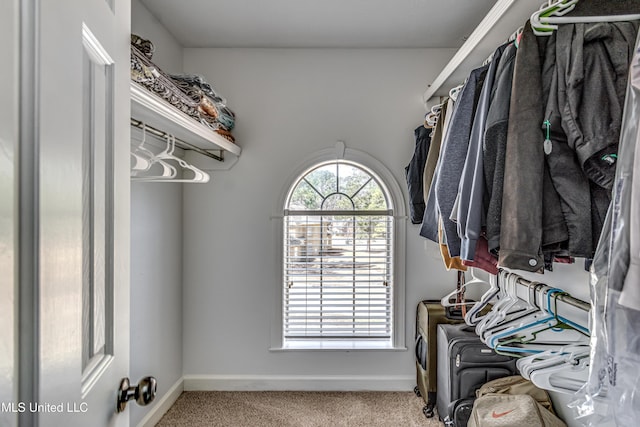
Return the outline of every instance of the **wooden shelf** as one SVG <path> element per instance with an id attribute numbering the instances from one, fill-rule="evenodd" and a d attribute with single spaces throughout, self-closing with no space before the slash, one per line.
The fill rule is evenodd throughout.
<path id="1" fill-rule="evenodd" d="M 523 26 L 527 20 L 540 6 L 540 0 L 498 0 L 493 7 L 433 82 L 424 93 L 423 100 L 426 104 L 434 97 L 447 95 L 450 89 L 464 82 L 471 70 L 480 66 L 493 52 L 498 46 L 506 41 L 519 27 Z"/>
<path id="2" fill-rule="evenodd" d="M 156 128 L 162 130 L 199 148 L 209 151 L 227 151 L 239 157 L 241 148 L 204 125 L 199 123 L 175 108 L 145 88 L 131 80 L 131 117 Z"/>

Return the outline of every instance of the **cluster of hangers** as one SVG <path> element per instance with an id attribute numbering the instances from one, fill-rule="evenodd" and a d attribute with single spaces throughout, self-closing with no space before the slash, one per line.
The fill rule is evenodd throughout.
<path id="1" fill-rule="evenodd" d="M 142 135 L 140 143 L 131 147 L 131 181 L 153 182 L 204 183 L 208 182 L 210 178 L 209 174 L 194 166 L 174 154 L 175 148 L 175 137 L 172 135 L 165 135 L 165 147 L 162 151 L 155 153 L 148 148 L 147 137 L 147 126 L 143 123 L 141 128 L 142 130 Z"/>
<path id="2" fill-rule="evenodd" d="M 540 10 L 534 12 L 530 18 L 531 25 L 534 33 L 538 36 L 549 36 L 553 31 L 558 29 L 558 24 L 575 23 L 612 22 L 629 21 L 640 20 L 640 14 L 610 15 L 581 17 L 579 16 L 563 17 L 573 10 L 578 2 L 578 0 L 569 0 L 551 1 L 551 0 L 541 6 Z"/>
<path id="3" fill-rule="evenodd" d="M 498 353 L 518 358 L 516 363 L 521 375 L 530 380 L 540 388 L 571 394 L 579 390 L 588 381 L 590 354 L 588 319 L 589 305 L 585 302 L 577 300 L 561 290 L 538 282 L 530 282 L 516 274 L 501 270 L 497 276 L 490 276 L 488 282 L 475 276 L 459 289 L 442 298 L 442 305 L 449 307 L 464 304 L 470 307 L 465 314 L 465 322 L 472 327 L 484 343 Z M 466 287 L 477 285 L 485 285 L 490 286 L 478 302 L 451 302 L 451 298 Z M 578 320 L 565 317 L 569 307 L 584 315 Z M 491 309 L 487 312 L 486 308 L 491 305 Z"/>
<path id="4" fill-rule="evenodd" d="M 531 27 L 536 36 L 549 36 L 554 31 L 558 29 L 558 24 L 577 23 L 612 22 L 640 20 L 640 14 L 610 15 L 581 17 L 577 16 L 566 17 L 565 15 L 572 11 L 578 2 L 578 0 L 562 0 L 556 1 L 550 0 L 541 5 L 540 9 L 532 14 L 530 18 Z M 425 127 L 434 127 L 437 123 L 442 108 L 442 104 L 437 104 L 425 115 Z M 456 100 L 458 94 L 464 85 L 464 83 L 451 89 L 449 93 L 449 98 Z M 508 41 L 513 41 L 517 39 L 523 28 L 519 27 L 508 39 Z M 482 65 L 489 63 L 492 59 L 492 54 L 484 61 Z"/>

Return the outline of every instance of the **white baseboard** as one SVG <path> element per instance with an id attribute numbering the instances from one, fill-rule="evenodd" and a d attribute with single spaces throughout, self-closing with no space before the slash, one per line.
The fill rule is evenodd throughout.
<path id="1" fill-rule="evenodd" d="M 415 385 L 415 376 L 353 376 L 343 375 L 321 376 L 283 375 L 184 375 L 184 391 L 191 391 L 412 391 Z"/>
<path id="2" fill-rule="evenodd" d="M 171 407 L 182 393 L 184 390 L 184 382 L 183 378 L 180 378 L 151 409 L 141 421 L 139 422 L 137 427 L 153 427 L 159 422 L 162 417 Z"/>

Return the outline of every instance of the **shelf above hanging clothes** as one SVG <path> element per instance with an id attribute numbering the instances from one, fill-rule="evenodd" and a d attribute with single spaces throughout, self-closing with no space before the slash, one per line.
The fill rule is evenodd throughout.
<path id="1" fill-rule="evenodd" d="M 504 43 L 515 30 L 523 25 L 526 21 L 540 6 L 540 0 L 498 0 L 485 17 L 475 29 L 441 72 L 423 94 L 423 100 L 426 106 L 432 98 L 439 96 L 445 96 L 451 88 L 464 82 L 471 70 L 480 66 L 500 44 Z"/>
<path id="2" fill-rule="evenodd" d="M 229 152 L 237 156 L 242 152 L 241 147 L 231 142 L 204 125 L 197 122 L 134 81 L 131 81 L 131 117 L 139 121 L 161 130 L 202 150 L 209 151 Z"/>

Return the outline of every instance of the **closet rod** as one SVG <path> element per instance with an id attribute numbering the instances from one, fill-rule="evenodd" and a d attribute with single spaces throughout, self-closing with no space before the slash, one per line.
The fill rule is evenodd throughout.
<path id="1" fill-rule="evenodd" d="M 561 294 L 557 297 L 558 301 L 562 301 L 573 307 L 589 312 L 591 308 L 590 304 L 584 301 L 568 295 Z M 518 277 L 518 283 L 528 288 L 533 282 L 522 277 Z"/>
<path id="2" fill-rule="evenodd" d="M 220 155 L 217 155 L 196 146 L 180 139 L 174 137 L 176 145 L 181 148 L 185 150 L 192 150 L 198 152 L 198 153 L 222 162 L 224 161 L 224 153 L 221 151 Z M 131 126 L 141 129 L 145 128 L 147 132 L 149 132 L 156 136 L 160 138 L 167 138 L 171 134 L 157 129 L 141 121 L 134 118 L 130 118 Z"/>

